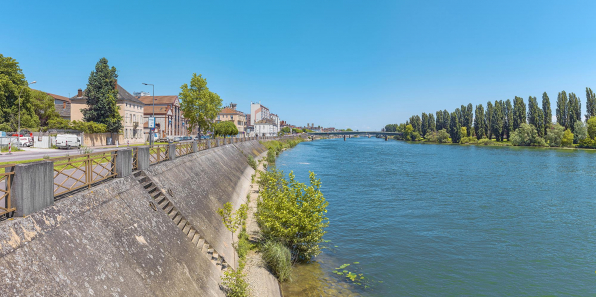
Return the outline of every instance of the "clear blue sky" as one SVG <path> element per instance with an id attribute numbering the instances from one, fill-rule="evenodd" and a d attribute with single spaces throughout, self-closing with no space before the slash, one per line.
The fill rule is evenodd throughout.
<path id="1" fill-rule="evenodd" d="M 203 74 L 208 80 L 210 89 L 220 94 L 225 103 L 236 102 L 241 110 L 248 112 L 250 101 L 259 101 L 292 124 L 302 125 L 313 122 L 317 125 L 365 130 L 382 128 L 385 124 L 403 122 L 411 115 L 445 109 L 452 111 L 462 104 L 511 99 L 515 96 L 540 96 L 546 90 L 553 105 L 558 91 L 574 92 L 580 96 L 585 111 L 585 86 L 596 88 L 596 1 L 319 1 L 310 1 L 121 1 L 4 1 L 0 21 L 0 53 L 17 59 L 29 81 L 38 80 L 35 88 L 65 96 L 74 95 L 78 88 L 84 88 L 95 63 L 103 56 L 119 70 L 119 83 L 129 91 L 151 91 L 141 82 L 156 83 L 156 95 L 177 95 L 180 85 L 189 81 L 193 72 Z"/>

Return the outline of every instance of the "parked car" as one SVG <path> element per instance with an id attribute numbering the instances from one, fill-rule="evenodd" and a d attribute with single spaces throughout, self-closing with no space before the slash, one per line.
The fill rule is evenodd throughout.
<path id="1" fill-rule="evenodd" d="M 189 136 L 183 136 L 185 137 L 181 137 L 181 141 L 189 141 L 193 140 L 193 138 Z"/>
<path id="2" fill-rule="evenodd" d="M 23 146 L 29 147 L 33 145 L 33 142 L 31 138 L 27 137 L 18 137 L 17 145 L 22 147 Z"/>
<path id="3" fill-rule="evenodd" d="M 174 137 L 174 138 L 169 141 L 171 142 L 180 142 L 181 141 L 181 137 Z"/>
<path id="4" fill-rule="evenodd" d="M 64 148 L 69 149 L 74 147 L 75 148 L 80 148 L 81 146 L 81 141 L 77 135 L 67 134 L 58 134 L 56 137 L 56 147 L 59 148 Z"/>

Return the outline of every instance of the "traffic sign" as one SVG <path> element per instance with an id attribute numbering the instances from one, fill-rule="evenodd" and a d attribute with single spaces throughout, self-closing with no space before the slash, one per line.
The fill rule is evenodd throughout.
<path id="1" fill-rule="evenodd" d="M 150 129 L 154 129 L 155 127 L 155 118 L 153 117 L 149 117 L 149 127 Z"/>

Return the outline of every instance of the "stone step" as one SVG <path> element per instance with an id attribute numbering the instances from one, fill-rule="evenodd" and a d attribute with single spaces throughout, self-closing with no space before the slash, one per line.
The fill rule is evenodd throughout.
<path id="1" fill-rule="evenodd" d="M 138 177 L 143 176 L 144 176 L 144 175 L 143 171 L 138 171 L 133 174 L 133 175 L 138 178 Z"/>
<path id="2" fill-rule="evenodd" d="M 201 238 L 200 237 L 197 243 L 197 247 L 200 247 L 202 249 L 205 243 L 205 239 Z"/>
<path id="3" fill-rule="evenodd" d="M 158 197 L 164 195 L 162 196 L 166 196 L 160 191 L 157 191 L 155 192 L 151 194 L 150 194 L 153 199 L 157 199 Z"/>
<path id="4" fill-rule="evenodd" d="M 169 214 L 174 208 L 173 204 L 170 203 L 168 206 L 168 207 L 165 208 L 164 211 L 166 214 Z"/>
<path id="5" fill-rule="evenodd" d="M 195 232 L 191 241 L 192 241 L 193 244 L 197 245 L 197 243 L 198 243 L 200 239 L 200 235 L 199 234 Z"/>
<path id="6" fill-rule="evenodd" d="M 187 223 L 188 222 L 184 219 L 182 219 L 178 224 L 178 228 L 182 230 L 186 225 Z"/>
<path id="7" fill-rule="evenodd" d="M 170 202 L 166 199 L 165 199 L 160 203 L 158 205 L 162 210 L 166 208 L 169 203 Z"/>
<path id="8" fill-rule="evenodd" d="M 169 213 L 168 212 L 168 216 L 172 219 L 173 219 L 179 214 L 178 210 L 174 209 Z"/>
<path id="9" fill-rule="evenodd" d="M 174 219 L 173 220 L 176 225 L 183 219 L 182 215 L 178 214 L 174 217 Z"/>
<path id="10" fill-rule="evenodd" d="M 186 224 L 182 231 L 185 235 L 189 235 L 188 234 L 191 228 L 191 225 L 190 224 Z"/>
<path id="11" fill-rule="evenodd" d="M 219 260 L 219 256 L 217 252 L 214 251 L 212 254 L 212 258 L 215 260 Z"/>
<path id="12" fill-rule="evenodd" d="M 190 228 L 189 233 L 188 231 L 187 237 L 192 240 L 194 237 L 196 233 L 196 230 L 194 228 Z"/>
<path id="13" fill-rule="evenodd" d="M 206 243 L 203 243 L 201 250 L 202 252 L 207 253 L 210 246 L 209 244 L 205 242 Z"/>
<path id="14" fill-rule="evenodd" d="M 157 186 L 153 185 L 153 186 L 147 189 L 147 191 L 150 195 L 151 194 L 156 191 L 158 191 L 158 190 Z"/>
<path id="15" fill-rule="evenodd" d="M 153 199 L 157 202 L 156 203 L 160 204 L 161 203 L 165 200 L 166 200 L 166 197 L 163 195 L 161 195 L 156 198 Z"/>

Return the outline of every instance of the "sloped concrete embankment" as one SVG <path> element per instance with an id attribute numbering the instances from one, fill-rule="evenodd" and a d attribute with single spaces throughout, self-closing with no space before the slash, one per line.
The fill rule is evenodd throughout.
<path id="1" fill-rule="evenodd" d="M 232 145 L 228 145 L 204 151 L 155 166 L 151 166 L 145 173 L 162 189 L 171 194 L 170 200 L 184 216 L 214 248 L 235 270 L 238 266 L 238 259 L 234 252 L 231 234 L 226 228 L 217 212 L 227 202 L 231 202 L 235 209 L 246 202 L 246 198 L 254 171 L 247 163 L 247 158 L 241 151 L 257 156 L 267 149 L 256 141 L 251 141 Z"/>
<path id="2" fill-rule="evenodd" d="M 60 296 L 224 296 L 219 287 L 222 269 L 211 262 L 182 232 L 162 210 L 154 207 L 154 200 L 132 175 L 102 184 L 92 189 L 60 200 L 53 206 L 26 217 L 0 223 L 0 296 L 25 296 L 29 295 Z M 170 200 L 212 245 L 233 267 L 237 267 L 237 259 L 231 259 L 233 254 L 230 232 L 225 229 L 216 210 L 229 200 L 236 208 L 245 201 L 253 170 L 246 164 L 246 158 L 233 144 L 193 154 L 150 167 L 145 173 L 171 194 Z M 247 148 L 251 147 L 258 151 L 265 149 L 254 140 Z"/>

